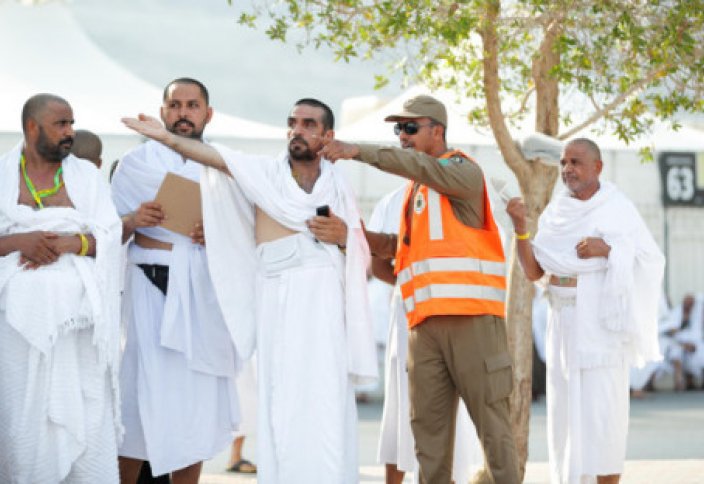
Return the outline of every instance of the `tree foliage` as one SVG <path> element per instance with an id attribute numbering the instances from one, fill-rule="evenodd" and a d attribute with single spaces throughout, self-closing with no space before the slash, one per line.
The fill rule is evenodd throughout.
<path id="1" fill-rule="evenodd" d="M 534 97 L 540 94 L 538 74 L 557 83 L 563 96 L 577 91 L 584 96 L 578 110 L 565 109 L 559 120 L 563 132 L 555 132 L 554 120 L 534 127 L 545 134 L 568 136 L 597 120 L 628 142 L 646 129 L 654 117 L 643 116 L 649 112 L 656 117 L 669 118 L 680 111 L 699 112 L 704 110 L 702 91 L 704 84 L 704 2 L 700 0 L 606 0 L 572 1 L 516 0 L 508 2 L 493 0 L 448 1 L 444 0 L 335 0 L 282 0 L 255 4 L 254 10 L 241 13 L 240 22 L 253 27 L 258 20 L 265 22 L 266 33 L 273 39 L 287 42 L 292 36 L 299 45 L 329 46 L 338 59 L 380 57 L 389 60 L 391 68 L 399 70 L 409 79 L 418 79 L 435 88 L 446 88 L 477 102 L 468 117 L 474 122 L 488 122 L 485 100 L 485 54 L 495 50 L 503 115 L 508 119 L 518 119 L 533 111 Z M 494 31 L 496 45 L 486 45 L 487 35 Z M 378 83 L 386 82 L 385 77 L 379 76 Z"/>

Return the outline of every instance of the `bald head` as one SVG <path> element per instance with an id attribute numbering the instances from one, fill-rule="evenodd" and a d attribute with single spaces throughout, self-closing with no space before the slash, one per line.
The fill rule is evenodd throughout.
<path id="1" fill-rule="evenodd" d="M 562 180 L 572 196 L 581 200 L 586 200 L 592 197 L 598 190 L 600 186 L 599 178 L 603 165 L 599 148 L 594 142 L 586 138 L 578 138 L 572 140 L 566 144 L 560 161 Z"/>
<path id="2" fill-rule="evenodd" d="M 47 107 L 52 102 L 70 106 L 66 100 L 54 94 L 42 93 L 30 97 L 25 103 L 22 110 L 22 127 L 25 134 L 27 133 L 27 126 L 30 119 L 39 122 L 39 119 Z"/>
<path id="3" fill-rule="evenodd" d="M 102 164 L 101 153 L 102 155 L 102 143 L 99 137 L 91 131 L 85 130 L 76 130 L 75 132 L 73 144 L 71 151 L 76 157 L 86 159 L 94 163 L 99 169 Z"/>
<path id="4" fill-rule="evenodd" d="M 584 148 L 590 156 L 592 161 L 601 160 L 601 153 L 599 148 L 597 144 L 593 141 L 587 138 L 576 138 L 569 141 L 565 147 L 566 148 L 569 146 L 580 146 Z"/>

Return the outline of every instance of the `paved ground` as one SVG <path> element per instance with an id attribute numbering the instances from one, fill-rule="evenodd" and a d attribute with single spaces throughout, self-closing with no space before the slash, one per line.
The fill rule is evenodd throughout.
<path id="1" fill-rule="evenodd" d="M 631 416 L 626 466 L 622 484 L 704 484 L 704 392 L 688 392 L 684 393 L 656 393 L 643 400 L 633 400 L 631 404 Z M 360 483 L 375 483 L 384 482 L 383 467 L 376 463 L 376 449 L 382 405 L 375 403 L 359 406 Z M 543 400 L 532 405 L 528 464 L 524 483 L 535 484 L 548 483 L 547 452 L 545 438 L 545 407 Z M 227 462 L 227 451 L 205 464 L 201 484 L 254 484 L 257 478 L 230 474 L 223 471 Z M 254 451 L 255 443 L 254 439 L 246 441 L 245 450 L 246 457 L 256 458 Z"/>

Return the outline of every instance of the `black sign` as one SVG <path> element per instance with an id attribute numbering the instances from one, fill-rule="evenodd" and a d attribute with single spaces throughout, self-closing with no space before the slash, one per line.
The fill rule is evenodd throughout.
<path id="1" fill-rule="evenodd" d="M 695 152 L 662 152 L 658 158 L 661 175 L 663 199 L 663 206 L 704 206 L 704 173 L 697 173 L 704 170 L 704 154 L 699 153 L 699 161 Z"/>

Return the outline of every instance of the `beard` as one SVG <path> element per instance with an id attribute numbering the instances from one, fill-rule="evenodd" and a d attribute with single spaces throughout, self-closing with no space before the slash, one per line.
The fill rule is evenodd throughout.
<path id="1" fill-rule="evenodd" d="M 314 161 L 317 157 L 317 153 L 313 152 L 308 143 L 301 137 L 294 137 L 289 141 L 288 150 L 290 159 L 301 162 L 305 162 Z"/>
<path id="2" fill-rule="evenodd" d="M 204 126 L 199 130 L 193 122 L 185 118 L 181 118 L 175 122 L 170 126 L 167 127 L 168 131 L 175 134 L 193 139 L 200 140 L 202 139 L 202 134 L 204 130 Z M 184 132 L 179 129 L 183 127 L 190 127 L 190 132 Z"/>
<path id="3" fill-rule="evenodd" d="M 44 130 L 40 125 L 39 134 L 35 147 L 36 151 L 46 160 L 53 163 L 59 163 L 69 155 L 73 142 L 73 136 L 67 136 L 63 138 L 56 144 L 52 144 L 46 135 Z"/>

